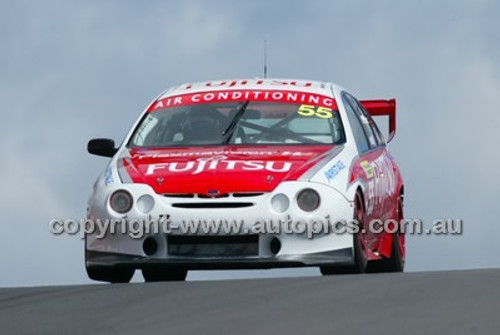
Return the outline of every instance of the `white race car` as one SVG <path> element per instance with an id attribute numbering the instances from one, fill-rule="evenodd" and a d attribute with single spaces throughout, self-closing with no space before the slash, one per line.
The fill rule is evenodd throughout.
<path id="1" fill-rule="evenodd" d="M 97 181 L 88 203 L 87 219 L 114 222 L 114 229 L 102 234 L 91 232 L 85 236 L 85 258 L 87 273 L 91 279 L 112 282 L 129 282 L 136 269 L 141 269 L 146 281 L 184 280 L 188 270 L 205 269 L 266 268 L 304 266 L 320 266 L 322 274 L 375 271 L 403 271 L 406 245 L 398 223 L 403 219 L 402 206 L 404 188 L 401 175 L 372 116 L 386 115 L 389 120 L 389 140 L 395 135 L 395 100 L 373 100 L 360 102 L 340 86 L 324 82 L 272 79 L 249 79 L 184 84 L 165 91 L 147 107 L 120 146 L 116 148 L 113 139 L 93 139 L 88 144 L 89 153 L 113 158 Z M 367 229 L 375 219 L 394 222 L 392 231 Z"/>

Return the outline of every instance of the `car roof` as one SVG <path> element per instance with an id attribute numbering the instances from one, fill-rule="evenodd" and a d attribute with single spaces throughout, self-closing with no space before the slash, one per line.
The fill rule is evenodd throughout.
<path id="1" fill-rule="evenodd" d="M 338 85 L 328 82 L 310 80 L 294 79 L 268 78 L 255 78 L 251 79 L 235 79 L 208 81 L 193 83 L 185 83 L 181 85 L 173 87 L 167 90 L 160 95 L 159 99 L 174 96 L 192 93 L 213 91 L 230 90 L 280 90 L 293 91 L 318 94 L 333 97 L 332 92 L 332 88 L 339 87 Z"/>

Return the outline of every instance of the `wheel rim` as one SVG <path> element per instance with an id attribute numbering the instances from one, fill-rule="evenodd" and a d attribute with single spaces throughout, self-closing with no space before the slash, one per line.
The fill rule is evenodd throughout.
<path id="1" fill-rule="evenodd" d="M 354 217 L 358 224 L 359 232 L 355 235 L 356 241 L 358 245 L 358 249 L 359 255 L 357 255 L 357 261 L 361 271 L 362 272 L 366 271 L 367 264 L 366 251 L 366 247 L 367 243 L 366 241 L 367 233 L 362 231 L 365 229 L 365 213 L 363 203 L 362 196 L 358 193 L 356 196 L 355 208 L 355 212 Z"/>
<path id="2" fill-rule="evenodd" d="M 365 214 L 362 199 L 359 193 L 356 197 L 355 221 L 356 220 L 357 221 L 359 229 L 359 233 L 357 235 L 357 239 L 359 240 L 361 249 L 362 249 L 363 255 L 365 252 L 367 243 L 366 240 L 366 232 L 362 232 L 365 228 Z"/>

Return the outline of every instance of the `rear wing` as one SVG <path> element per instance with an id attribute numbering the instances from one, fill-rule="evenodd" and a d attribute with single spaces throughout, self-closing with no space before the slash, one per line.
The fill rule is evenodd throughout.
<path id="1" fill-rule="evenodd" d="M 389 100 L 368 100 L 360 101 L 363 106 L 368 112 L 372 116 L 388 116 L 389 128 L 389 134 L 388 143 L 394 138 L 396 131 L 396 99 L 391 99 Z"/>

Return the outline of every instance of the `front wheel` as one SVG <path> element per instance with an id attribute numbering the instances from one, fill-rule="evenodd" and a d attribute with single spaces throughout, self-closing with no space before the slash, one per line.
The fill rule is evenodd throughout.
<path id="1" fill-rule="evenodd" d="M 135 270 L 130 268 L 125 268 L 103 267 L 86 267 L 87 274 L 89 278 L 93 280 L 114 283 L 128 283 L 132 278 L 134 274 Z"/>
<path id="2" fill-rule="evenodd" d="M 184 281 L 187 276 L 187 270 L 178 268 L 172 268 L 151 268 L 143 269 L 142 272 L 144 278 L 146 282 L 172 281 Z"/>
<path id="3" fill-rule="evenodd" d="M 354 257 L 354 264 L 350 266 L 324 266 L 320 267 L 321 275 L 344 274 L 349 274 L 362 273 L 366 272 L 368 262 L 364 254 L 365 244 L 364 240 L 365 232 L 364 233 L 365 214 L 364 203 L 362 195 L 358 192 L 356 195 L 355 201 L 354 218 L 358 225 L 358 232 L 353 235 Z"/>

